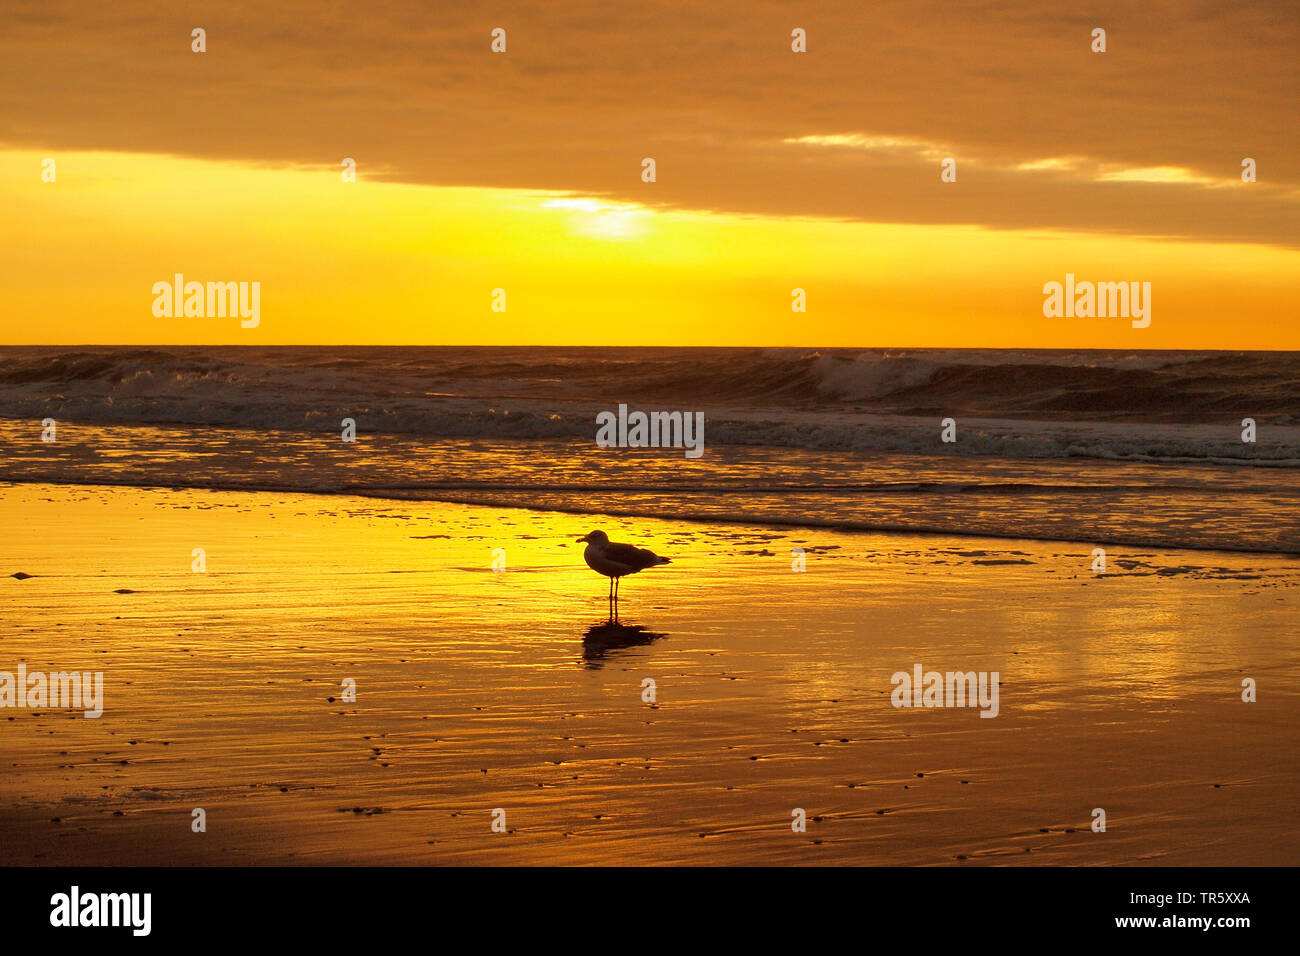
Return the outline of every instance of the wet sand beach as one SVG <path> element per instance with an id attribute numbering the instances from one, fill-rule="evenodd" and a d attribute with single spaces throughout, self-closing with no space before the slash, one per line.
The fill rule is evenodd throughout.
<path id="1" fill-rule="evenodd" d="M 1300 785 L 1300 656 L 1293 638 L 1300 564 L 1294 557 L 1111 547 L 1104 576 L 1090 572 L 1092 545 L 593 517 L 469 505 L 285 493 L 0 484 L 0 520 L 7 531 L 0 577 L 0 670 L 104 671 L 104 716 L 49 709 L 1 709 L 0 843 L 7 863 L 102 865 L 270 863 L 541 864 L 1291 864 L 1300 848 L 1293 807 Z M 923 668 L 1000 673 L 999 716 L 985 720 L 977 708 L 893 708 L 891 674 Z M 620 631 L 606 628 L 606 581 L 584 566 L 576 537 L 598 527 L 674 561 L 624 581 Z M 1258 702 L 1240 700 L 1244 677 L 1258 682 Z M 807 811 L 807 832 L 791 832 L 794 809 Z M 206 811 L 207 832 L 191 831 L 193 809 Z M 1106 833 L 1090 829 L 1095 807 L 1106 810 Z M 191 571 L 193 548 L 205 550 L 206 573 Z M 492 832 L 495 808 L 504 809 L 507 833 Z M 806 571 L 791 570 L 794 548 L 805 549 Z M 644 679 L 654 679 L 656 703 L 643 701 Z M 344 680 L 356 681 L 356 702 L 343 701 Z"/>

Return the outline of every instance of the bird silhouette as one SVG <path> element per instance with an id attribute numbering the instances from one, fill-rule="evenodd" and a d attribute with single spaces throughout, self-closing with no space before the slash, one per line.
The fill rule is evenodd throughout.
<path id="1" fill-rule="evenodd" d="M 634 574 L 651 567 L 670 563 L 670 559 L 659 556 L 648 550 L 627 544 L 611 542 L 604 531 L 593 531 L 577 540 L 588 544 L 583 554 L 587 565 L 597 572 L 610 578 L 609 602 L 612 616 L 616 613 L 618 597 L 619 580 L 626 575 Z"/>

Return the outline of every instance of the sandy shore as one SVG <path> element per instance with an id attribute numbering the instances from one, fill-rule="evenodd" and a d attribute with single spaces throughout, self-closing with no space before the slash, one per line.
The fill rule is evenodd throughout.
<path id="1" fill-rule="evenodd" d="M 1294 640 L 1300 561 L 1282 557 L 1111 548 L 1104 577 L 1089 572 L 1091 545 L 806 531 L 577 516 L 474 506 L 307 495 L 0 484 L 0 669 L 103 671 L 104 716 L 49 709 L 1 709 L 0 847 L 8 864 L 384 863 L 1293 864 L 1300 852 L 1293 807 L 1300 790 L 1300 654 Z M 605 581 L 584 567 L 576 537 L 597 527 L 674 559 L 625 583 L 621 640 L 585 640 L 605 618 Z M 996 720 L 969 708 L 899 709 L 890 705 L 891 675 L 920 663 L 926 670 L 998 671 L 1002 682 Z M 1258 703 L 1241 702 L 1242 678 L 1258 682 Z M 806 548 L 806 572 L 791 571 L 791 548 Z M 793 809 L 807 810 L 807 833 L 791 832 Z M 492 809 L 504 809 L 508 833 L 492 832 Z M 1107 811 L 1106 833 L 1089 829 L 1096 807 Z M 191 571 L 193 548 L 205 550 L 207 573 Z M 191 832 L 193 809 L 206 811 L 207 832 Z M 643 702 L 643 679 L 655 680 L 657 705 Z M 341 700 L 344 680 L 356 680 L 357 701 Z M 504 549 L 505 570 L 491 569 L 496 548 Z"/>

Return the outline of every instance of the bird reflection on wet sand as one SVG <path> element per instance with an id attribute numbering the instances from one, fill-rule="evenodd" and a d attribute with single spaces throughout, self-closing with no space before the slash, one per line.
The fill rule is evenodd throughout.
<path id="1" fill-rule="evenodd" d="M 648 645 L 659 639 L 666 637 L 666 634 L 649 631 L 642 625 L 627 625 L 612 619 L 595 624 L 588 628 L 583 640 L 583 660 L 587 667 L 598 668 L 602 666 L 608 653 L 632 647 Z"/>

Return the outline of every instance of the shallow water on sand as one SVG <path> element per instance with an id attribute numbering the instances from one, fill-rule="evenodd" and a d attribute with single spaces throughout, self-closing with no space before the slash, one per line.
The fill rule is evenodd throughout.
<path id="1" fill-rule="evenodd" d="M 1090 573 L 1091 545 L 625 520 L 430 502 L 396 502 L 346 496 L 34 485 L 0 485 L 0 518 L 9 533 L 0 574 L 0 669 L 103 670 L 106 702 L 102 719 L 49 710 L 0 710 L 6 773 L 0 777 L 0 833 L 13 863 L 395 862 L 412 863 L 1292 863 L 1300 842 L 1288 821 L 1297 791 L 1297 716 L 1300 658 L 1292 639 L 1300 561 L 1266 556 L 1110 548 L 1106 575 Z M 890 706 L 891 674 L 913 668 L 1000 673 L 999 717 L 984 720 L 977 709 L 901 709 Z M 606 627 L 605 581 L 583 566 L 576 537 L 596 527 L 674 559 L 623 583 L 622 631 Z M 1242 677 L 1259 682 L 1258 703 L 1240 701 Z M 193 808 L 206 809 L 207 833 L 190 832 Z M 492 809 L 504 809 L 509 833 L 492 833 Z M 192 549 L 205 549 L 207 573 L 191 572 Z M 791 832 L 794 809 L 807 811 L 807 833 Z M 1089 828 L 1096 807 L 1109 817 L 1105 834 Z M 356 680 L 357 701 L 340 700 L 343 680 Z M 792 548 L 805 549 L 806 571 L 792 571 Z M 655 680 L 656 705 L 642 700 L 644 679 Z"/>
<path id="2" fill-rule="evenodd" d="M 355 444 L 343 443 L 337 433 L 170 426 L 110 426 L 62 422 L 55 442 L 42 442 L 33 421 L 0 420 L 0 480 L 360 494 L 386 499 L 425 500 L 694 521 L 983 536 L 1300 554 L 1300 468 L 1177 462 L 1105 461 L 1082 457 L 1052 459 L 712 445 L 701 459 L 662 449 L 599 449 L 590 439 L 546 440 L 464 439 L 362 433 Z M 1033 423 L 963 421 L 962 438 L 1006 436 L 1010 443 Z M 1141 448 L 1158 454 L 1162 440 L 1153 435 Z M 889 427 L 860 423 L 861 432 Z M 1123 426 L 1126 435 L 1142 426 Z"/>

